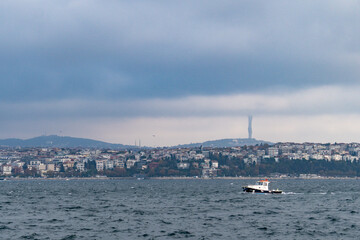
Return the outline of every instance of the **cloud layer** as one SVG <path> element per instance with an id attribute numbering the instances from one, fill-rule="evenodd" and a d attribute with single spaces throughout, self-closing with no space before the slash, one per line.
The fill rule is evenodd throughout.
<path id="1" fill-rule="evenodd" d="M 193 117 L 238 116 L 255 115 L 259 116 L 272 115 L 296 115 L 345 114 L 360 113 L 360 86 L 345 87 L 341 86 L 324 86 L 315 88 L 295 90 L 287 92 L 277 92 L 262 94 L 258 93 L 254 94 L 246 93 L 233 95 L 195 96 L 167 99 L 123 100 L 101 101 L 74 99 L 43 102 L 15 103 L 0 103 L 0 111 L 6 113 L 2 118 L 3 121 L 10 121 L 16 119 L 50 119 L 93 118 L 109 118 L 113 117 L 121 119 L 143 117 L 176 117 L 180 118 Z"/>
<path id="2" fill-rule="evenodd" d="M 258 122 L 258 137 L 268 140 L 307 140 L 356 139 L 357 128 L 344 128 L 340 120 L 345 118 L 349 126 L 355 126 L 359 119 L 360 99 L 358 95 L 360 88 L 360 27 L 360 3 L 354 0 L 342 1 L 338 0 L 272 1 L 227 0 L 222 2 L 210 0 L 190 1 L 173 1 L 71 0 L 54 1 L 36 0 L 31 1 L 3 0 L 0 4 L 0 43 L 0 122 L 2 127 L 0 137 L 31 137 L 45 132 L 88 137 L 131 144 L 134 138 L 151 136 L 156 132 L 159 144 L 177 143 L 226 137 L 246 136 L 246 115 L 253 114 Z M 307 132 L 305 122 L 313 127 Z M 147 141 L 151 144 L 154 139 L 150 137 Z"/>
<path id="3" fill-rule="evenodd" d="M 360 31 L 358 27 L 360 4 L 356 1 L 279 1 L 275 2 L 261 1 L 223 1 L 220 5 L 219 1 L 130 1 L 84 1 L 80 0 L 54 1 L 37 0 L 33 1 L 1 1 L 0 44 L 0 96 L 3 101 L 28 101 L 70 99 L 75 98 L 99 100 L 153 98 L 167 98 L 198 95 L 218 95 L 265 91 L 270 91 L 275 88 L 292 88 L 339 84 L 350 84 L 359 82 L 360 47 Z"/>

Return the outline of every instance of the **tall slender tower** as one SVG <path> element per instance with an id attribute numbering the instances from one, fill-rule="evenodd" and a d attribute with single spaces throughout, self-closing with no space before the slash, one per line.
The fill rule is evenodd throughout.
<path id="1" fill-rule="evenodd" d="M 252 139 L 252 115 L 249 115 L 248 118 L 248 138 L 251 139 Z"/>

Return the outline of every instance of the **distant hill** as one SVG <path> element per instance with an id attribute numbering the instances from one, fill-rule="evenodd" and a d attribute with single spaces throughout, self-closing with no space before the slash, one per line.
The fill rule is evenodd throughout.
<path id="1" fill-rule="evenodd" d="M 19 139 L 13 138 L 0 140 L 0 146 L 9 147 L 47 147 L 70 148 L 74 148 L 78 147 L 82 148 L 115 149 L 133 149 L 139 147 L 131 145 L 116 144 L 84 138 L 80 138 L 65 136 L 50 135 L 48 136 L 41 136 L 28 139 Z M 186 144 L 174 146 L 175 147 L 183 148 L 200 147 L 201 145 L 204 147 L 232 147 L 248 145 L 267 144 L 273 144 L 270 142 L 255 139 L 251 139 L 243 138 L 245 139 L 238 138 L 240 139 L 225 139 L 208 141 L 201 143 L 196 143 Z"/>
<path id="2" fill-rule="evenodd" d="M 200 143 L 196 143 L 186 144 L 175 146 L 178 147 L 183 148 L 200 147 L 201 145 L 204 147 L 232 147 L 249 145 L 266 144 L 273 144 L 273 143 L 261 140 L 257 140 L 253 138 L 252 139 L 244 138 L 239 138 L 235 139 L 224 139 L 208 141 Z"/>
<path id="3" fill-rule="evenodd" d="M 64 136 L 51 135 L 49 136 L 41 136 L 33 138 L 22 140 L 24 139 L 17 139 L 15 138 L 0 140 L 0 146 L 15 147 L 49 147 L 70 148 L 74 148 L 78 147 L 85 148 L 101 148 L 116 149 L 135 148 L 135 146 L 118 144 L 114 144 L 90 139 Z"/>

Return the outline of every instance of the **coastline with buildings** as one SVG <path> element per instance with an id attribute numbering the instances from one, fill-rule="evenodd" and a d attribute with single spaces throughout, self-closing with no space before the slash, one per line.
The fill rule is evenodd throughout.
<path id="1" fill-rule="evenodd" d="M 231 179 L 259 177 L 265 176 L 273 178 L 343 178 L 360 176 L 360 143 L 336 143 L 332 144 L 306 143 L 278 143 L 273 145 L 263 144 L 252 146 L 244 146 L 225 148 L 198 147 L 194 148 L 155 148 L 120 150 L 104 149 L 64 148 L 0 148 L 0 176 L 8 178 L 45 178 L 49 179 L 70 178 L 108 179 L 121 178 L 137 178 L 176 179 L 217 178 Z"/>

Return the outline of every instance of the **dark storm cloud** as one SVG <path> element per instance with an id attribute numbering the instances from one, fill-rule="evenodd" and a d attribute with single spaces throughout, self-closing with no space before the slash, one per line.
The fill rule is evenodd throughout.
<path id="1" fill-rule="evenodd" d="M 256 1 L 124 1 L 1 1 L 0 9 L 0 100 L 8 102 L 72 99 L 111 100 L 125 99 L 182 97 L 196 95 L 213 95 L 268 91 L 279 88 L 298 88 L 334 84 L 352 84 L 359 81 L 360 50 L 359 45 L 360 37 L 358 25 L 360 7 L 357 1 Z"/>

